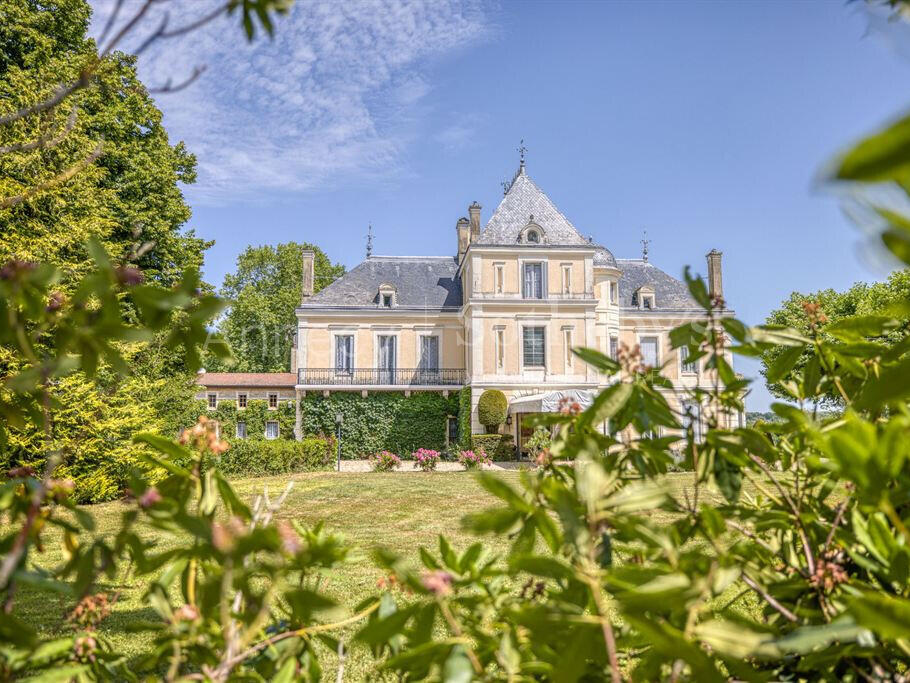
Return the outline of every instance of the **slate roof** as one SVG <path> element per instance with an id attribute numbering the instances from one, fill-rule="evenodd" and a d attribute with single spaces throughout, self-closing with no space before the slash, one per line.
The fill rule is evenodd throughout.
<path id="1" fill-rule="evenodd" d="M 462 292 L 460 279 L 456 277 L 457 265 L 453 257 L 426 257 L 372 256 L 302 303 L 299 309 L 348 308 L 379 308 L 379 292 L 380 285 L 392 285 L 396 291 L 396 306 L 393 310 L 433 310 L 458 309 L 462 303 Z"/>
<path id="2" fill-rule="evenodd" d="M 618 267 L 616 259 L 610 251 L 604 247 L 598 246 L 593 258 L 593 265 L 596 267 L 610 267 L 614 268 Z"/>
<path id="3" fill-rule="evenodd" d="M 701 308 L 691 296 L 685 283 L 669 275 L 649 262 L 638 259 L 618 259 L 617 264 L 622 273 L 619 282 L 619 307 L 631 307 L 633 293 L 643 286 L 648 285 L 654 287 L 655 297 L 655 307 L 657 311 L 664 309 L 693 309 L 700 310 Z"/>
<path id="4" fill-rule="evenodd" d="M 560 212 L 549 198 L 529 177 L 522 166 L 504 197 L 481 233 L 476 243 L 482 245 L 513 245 L 518 241 L 519 235 L 531 220 L 542 228 L 545 233 L 546 246 L 592 246 L 590 242 L 580 234 L 573 224 Z"/>
<path id="5" fill-rule="evenodd" d="M 197 374 L 196 383 L 209 388 L 222 387 L 259 387 L 282 388 L 294 388 L 297 378 L 294 373 L 234 373 L 212 372 Z"/>

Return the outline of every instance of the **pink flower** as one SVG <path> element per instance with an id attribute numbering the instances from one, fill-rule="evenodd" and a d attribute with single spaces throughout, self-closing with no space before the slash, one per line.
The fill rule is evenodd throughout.
<path id="1" fill-rule="evenodd" d="M 442 570 L 434 570 L 432 571 L 424 572 L 421 577 L 421 584 L 430 592 L 438 596 L 448 595 L 451 591 L 453 580 L 452 574 Z"/>

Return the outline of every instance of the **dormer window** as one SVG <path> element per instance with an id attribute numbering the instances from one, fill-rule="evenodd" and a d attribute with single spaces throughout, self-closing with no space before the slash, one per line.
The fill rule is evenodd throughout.
<path id="1" fill-rule="evenodd" d="M 540 244 L 540 235 L 538 231 L 534 229 L 532 229 L 527 232 L 527 242 L 533 244 Z"/>
<path id="2" fill-rule="evenodd" d="M 379 291 L 377 297 L 377 301 L 380 307 L 387 308 L 393 308 L 396 306 L 397 302 L 396 290 L 394 286 L 390 284 L 384 284 L 379 287 Z"/>
<path id="3" fill-rule="evenodd" d="M 533 215 L 531 215 L 527 224 L 519 234 L 518 239 L 519 243 L 538 245 L 546 242 L 546 234 L 542 227 L 534 221 Z"/>
<path id="4" fill-rule="evenodd" d="M 643 310 L 654 310 L 656 307 L 656 299 L 653 286 L 647 285 L 641 287 L 633 293 L 632 300 L 632 306 L 637 307 Z"/>

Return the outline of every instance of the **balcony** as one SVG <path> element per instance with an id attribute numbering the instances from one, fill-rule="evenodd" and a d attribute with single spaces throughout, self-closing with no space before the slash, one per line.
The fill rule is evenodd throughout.
<path id="1" fill-rule="evenodd" d="M 298 385 L 309 386 L 350 386 L 354 387 L 393 386 L 409 387 L 422 386 L 459 387 L 464 384 L 465 371 L 461 369 L 425 369 L 401 368 L 391 369 L 363 368 L 348 370 L 340 370 L 333 368 L 299 368 L 298 373 Z"/>

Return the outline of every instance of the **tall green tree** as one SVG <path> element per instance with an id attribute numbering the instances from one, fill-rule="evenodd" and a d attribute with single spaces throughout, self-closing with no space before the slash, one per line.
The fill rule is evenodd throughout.
<path id="1" fill-rule="evenodd" d="M 910 270 L 902 269 L 892 272 L 885 281 L 873 283 L 857 283 L 844 291 L 837 291 L 831 288 L 811 293 L 795 292 L 767 317 L 766 324 L 782 326 L 798 330 L 807 336 L 815 328 L 823 338 L 830 340 L 825 328 L 853 316 L 892 315 L 901 323 L 874 340 L 889 348 L 906 339 L 910 333 L 910 321 L 903 307 L 910 298 Z M 761 357 L 764 375 L 770 392 L 776 397 L 794 399 L 793 391 L 782 381 L 781 373 L 789 363 L 787 347 L 774 347 L 764 351 Z M 841 403 L 837 389 L 832 387 L 822 398 L 822 403 L 830 405 Z M 792 366 L 797 370 L 803 370 L 811 354 L 805 351 Z"/>
<path id="2" fill-rule="evenodd" d="M 250 246 L 239 255 L 235 272 L 225 276 L 220 295 L 230 302 L 230 308 L 219 324 L 219 331 L 230 344 L 235 357 L 235 363 L 230 369 L 240 372 L 288 372 L 291 348 L 296 327 L 295 307 L 300 303 L 302 275 L 302 250 L 309 249 L 315 252 L 315 275 L 314 288 L 317 292 L 344 273 L 344 265 L 333 264 L 319 247 L 308 243 L 288 242 L 274 246 Z M 209 369 L 221 369 L 225 367 L 213 358 Z"/>
<path id="3" fill-rule="evenodd" d="M 89 263 L 84 246 L 89 237 L 98 238 L 115 261 L 132 256 L 146 278 L 171 286 L 186 268 L 200 268 L 205 249 L 212 245 L 182 228 L 191 214 L 179 184 L 194 182 L 196 161 L 182 143 L 171 144 L 158 109 L 144 84 L 136 76 L 136 58 L 117 51 L 98 61 L 97 46 L 87 35 L 90 10 L 86 0 L 3 0 L 0 11 L 0 115 L 23 108 L 50 96 L 61 83 L 73 82 L 91 68 L 93 86 L 78 90 L 56 107 L 0 127 L 0 202 L 16 202 L 0 211 L 0 261 L 13 259 L 50 262 L 60 266 L 67 281 L 84 271 Z"/>

